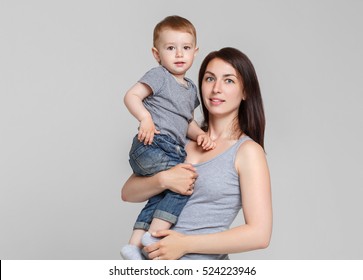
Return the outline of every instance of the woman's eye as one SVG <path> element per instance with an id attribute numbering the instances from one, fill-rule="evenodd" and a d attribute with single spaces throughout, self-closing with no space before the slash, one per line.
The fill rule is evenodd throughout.
<path id="1" fill-rule="evenodd" d="M 210 82 L 213 81 L 213 77 L 206 77 L 205 80 L 206 82 Z"/>
<path id="2" fill-rule="evenodd" d="M 228 83 L 233 83 L 235 82 L 231 79 L 226 79 L 226 83 L 230 84 Z"/>

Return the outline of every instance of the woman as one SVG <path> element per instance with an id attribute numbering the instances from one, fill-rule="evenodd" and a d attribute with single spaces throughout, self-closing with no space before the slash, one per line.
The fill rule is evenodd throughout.
<path id="1" fill-rule="evenodd" d="M 122 199 L 131 202 L 141 202 L 166 189 L 191 196 L 173 229 L 157 232 L 152 235 L 163 239 L 144 248 L 150 259 L 228 259 L 228 254 L 265 248 L 269 245 L 272 229 L 272 207 L 269 172 L 264 151 L 264 140 L 265 118 L 258 80 L 253 66 L 247 56 L 233 48 L 224 48 L 208 55 L 203 61 L 199 74 L 199 89 L 205 121 L 204 128 L 208 134 L 217 145 L 215 149 L 206 152 L 191 140 L 186 146 L 188 164 L 181 164 L 150 177 L 139 177 L 132 175 L 122 188 Z M 242 207 L 245 224 L 230 229 L 229 227 Z"/>

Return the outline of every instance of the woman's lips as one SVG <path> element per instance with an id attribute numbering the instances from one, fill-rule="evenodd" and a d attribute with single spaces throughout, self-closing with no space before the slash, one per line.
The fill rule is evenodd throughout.
<path id="1" fill-rule="evenodd" d="M 226 102 L 224 100 L 217 98 L 211 98 L 209 99 L 212 104 L 215 105 L 219 105 L 223 103 L 224 102 Z"/>

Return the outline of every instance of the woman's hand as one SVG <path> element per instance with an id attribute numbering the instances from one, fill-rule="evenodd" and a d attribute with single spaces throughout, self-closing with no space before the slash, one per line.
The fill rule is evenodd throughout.
<path id="1" fill-rule="evenodd" d="M 164 231 L 159 231 L 153 234 L 154 237 L 163 238 L 158 242 L 154 243 L 148 246 L 144 247 L 144 251 L 148 253 L 149 259 L 156 260 L 176 260 L 180 258 L 187 253 L 186 249 L 188 244 L 186 240 L 187 236 L 172 230 L 162 230 Z"/>
<path id="2" fill-rule="evenodd" d="M 121 197 L 123 201 L 134 202 L 141 202 L 145 201 L 151 197 L 158 194 L 167 189 L 183 195 L 192 195 L 194 188 L 194 183 L 197 177 L 196 169 L 190 164 L 184 164 L 179 164 L 168 170 L 159 172 L 153 176 L 148 177 L 146 176 L 141 176 L 131 175 L 124 185 L 121 192 Z"/>
<path id="3" fill-rule="evenodd" d="M 197 176 L 196 170 L 191 164 L 183 163 L 175 166 L 168 170 L 160 172 L 160 182 L 164 189 L 168 189 L 176 193 L 184 195 L 192 195 L 194 188 L 194 184 L 196 180 L 198 175 Z"/>

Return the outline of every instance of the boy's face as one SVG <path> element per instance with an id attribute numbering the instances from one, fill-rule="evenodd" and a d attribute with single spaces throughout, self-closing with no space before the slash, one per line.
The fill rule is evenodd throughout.
<path id="1" fill-rule="evenodd" d="M 192 65 L 195 56 L 198 50 L 195 44 L 195 40 L 192 34 L 181 31 L 177 31 L 169 29 L 165 29 L 161 31 L 158 41 L 156 42 L 156 46 L 152 49 L 155 59 L 172 74 L 178 78 L 184 78 L 185 73 Z"/>

